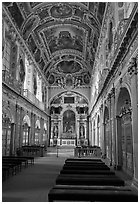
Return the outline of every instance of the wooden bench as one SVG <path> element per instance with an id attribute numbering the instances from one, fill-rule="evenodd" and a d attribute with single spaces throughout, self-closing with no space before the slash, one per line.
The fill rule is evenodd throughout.
<path id="1" fill-rule="evenodd" d="M 97 161 L 102 162 L 102 160 L 100 159 L 95 159 L 91 158 L 93 159 L 85 158 L 69 158 L 64 161 L 92 161 L 95 162 L 93 161 L 99 162 Z"/>
<path id="2" fill-rule="evenodd" d="M 62 174 L 82 174 L 87 175 L 85 174 L 91 175 L 95 174 L 110 175 L 115 175 L 115 172 L 114 171 L 106 170 L 84 170 L 76 169 L 78 170 L 74 169 L 69 170 L 71 169 L 63 169 L 59 172 Z"/>
<path id="3" fill-rule="evenodd" d="M 31 162 L 30 163 L 30 164 L 34 164 L 34 157 L 30 156 L 3 156 L 3 158 L 16 158 L 20 160 L 21 159 L 25 159 Z M 29 163 L 29 162 L 28 161 L 28 163 Z"/>
<path id="4" fill-rule="evenodd" d="M 93 167 L 93 165 L 89 166 L 85 165 L 78 165 L 80 166 L 74 165 L 65 165 L 65 163 L 63 167 L 64 171 L 66 169 L 73 170 L 77 170 L 75 169 L 79 170 L 77 169 L 84 170 L 109 170 L 111 169 L 107 166 L 106 165 L 102 166 L 98 166 L 94 165 Z"/>
<path id="5" fill-rule="evenodd" d="M 106 164 L 104 162 L 100 161 L 65 161 L 65 164 L 86 164 L 84 165 L 89 164 Z"/>
<path id="6" fill-rule="evenodd" d="M 67 185 L 99 185 L 114 186 L 124 186 L 125 183 L 124 182 L 122 179 L 111 177 L 97 178 L 89 178 L 91 177 L 87 178 L 83 177 L 83 178 L 65 177 L 58 177 L 56 180 L 56 184 Z"/>
<path id="7" fill-rule="evenodd" d="M 63 177 L 68 178 L 70 177 L 75 178 L 109 178 L 107 177 L 112 178 L 120 178 L 114 174 L 109 175 L 111 174 L 91 174 L 93 175 L 85 174 L 61 174 L 61 173 L 56 177 L 59 178 Z"/>
<path id="8" fill-rule="evenodd" d="M 17 165 L 20 161 L 22 165 L 23 163 L 26 168 L 28 165 L 28 160 L 24 158 L 14 157 L 7 157 L 9 156 L 5 157 L 6 156 L 2 157 L 2 161 L 9 161 L 9 163 L 13 163 L 11 162 L 16 163 L 17 161 Z"/>
<path id="9" fill-rule="evenodd" d="M 58 201 L 80 201 L 99 202 L 138 202 L 138 195 L 129 189 L 127 191 L 127 189 L 123 187 L 124 188 L 117 189 L 113 187 L 109 189 L 106 189 L 106 187 L 102 188 L 103 189 L 97 188 L 89 189 L 89 185 L 88 188 L 83 188 L 85 189 L 79 188 L 81 189 L 69 188 L 55 188 L 51 189 L 48 195 L 48 200 L 49 202 Z"/>
<path id="10" fill-rule="evenodd" d="M 83 163 L 65 163 L 64 166 L 85 166 L 83 167 L 87 166 L 86 167 L 88 166 L 89 167 L 91 166 L 96 167 L 94 166 L 99 167 L 105 167 L 105 166 L 109 168 L 106 164 L 100 163 L 85 163 L 87 164 Z"/>
<path id="11" fill-rule="evenodd" d="M 3 174 L 4 176 L 4 171 L 7 171 L 9 177 L 10 173 L 13 175 L 15 175 L 18 171 L 19 173 L 20 169 L 19 165 L 13 163 L 3 162 L 2 161 L 2 166 Z"/>

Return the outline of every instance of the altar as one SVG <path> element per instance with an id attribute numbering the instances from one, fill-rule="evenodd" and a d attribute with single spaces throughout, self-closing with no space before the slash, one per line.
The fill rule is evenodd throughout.
<path id="1" fill-rule="evenodd" d="M 61 146 L 76 146 L 76 139 L 62 139 L 61 142 Z"/>

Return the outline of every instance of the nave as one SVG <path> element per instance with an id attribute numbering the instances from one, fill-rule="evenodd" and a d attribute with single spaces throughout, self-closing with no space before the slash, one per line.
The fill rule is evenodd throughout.
<path id="1" fill-rule="evenodd" d="M 3 186 L 2 193 L 3 193 L 2 200 L 4 202 L 50 202 L 53 200 L 49 200 L 48 197 L 54 187 L 55 189 L 57 185 L 62 187 L 63 186 L 55 183 L 59 183 L 58 179 L 59 180 L 62 176 L 62 173 L 64 173 L 66 177 L 66 174 L 62 170 L 65 164 L 69 162 L 71 163 L 71 159 L 72 160 L 76 161 L 76 159 L 81 161 L 86 159 L 84 158 L 86 157 L 82 158 L 74 157 L 74 149 L 60 149 L 57 156 L 57 149 L 55 148 L 48 148 L 48 152 L 45 153 L 44 157 L 36 157 L 34 161 L 34 165 L 32 165 L 27 168 L 23 168 L 22 171 L 13 176 L 11 176 L 3 182 Z M 130 184 L 132 183 L 131 178 L 121 171 L 114 171 L 111 167 L 111 172 L 115 172 L 115 175 L 122 180 L 125 181 L 125 188 L 129 188 L 134 190 L 136 196 L 137 192 L 137 190 Z M 87 188 L 95 188 L 94 185 L 89 184 Z M 85 178 L 89 178 L 87 177 L 92 176 L 94 175 L 86 175 Z M 107 161 L 102 159 L 102 161 L 106 163 L 107 165 Z M 85 158 L 90 161 L 93 159 L 89 158 Z M 97 186 L 100 188 L 101 184 Z M 71 176 L 74 177 L 74 174 Z M 63 184 L 64 185 L 63 187 L 67 186 Z M 95 160 L 98 158 L 94 158 Z M 80 200 L 80 195 L 79 198 Z"/>
<path id="2" fill-rule="evenodd" d="M 105 160 L 109 173 L 112 169 L 116 173 L 122 175 L 122 179 L 129 178 L 129 183 L 138 190 L 138 2 L 46 2 L 2 2 L 2 49 L 2 162 L 3 200 L 30 200 L 37 201 L 48 200 L 49 193 L 58 182 L 57 175 L 61 174 L 64 170 L 69 171 L 69 177 L 72 173 L 79 174 L 79 166 L 74 166 L 74 170 L 71 169 L 67 170 L 66 159 L 70 157 L 89 157 L 93 159 L 98 157 Z M 85 169 L 87 174 L 92 172 L 82 165 L 81 173 L 85 174 Z M 61 179 L 66 185 L 74 180 L 74 179 Z M 52 184 L 47 187 L 47 180 L 52 178 Z M 89 174 L 86 182 L 88 185 L 91 174 Z M 95 150 L 100 150 L 101 154 L 95 154 Z M 56 198 L 49 197 L 54 202 Z M 27 186 L 31 187 L 27 193 Z M 79 183 L 82 179 L 74 181 Z M 98 178 L 98 185 L 101 182 Z M 93 177 L 91 181 L 95 181 Z M 84 185 L 84 181 L 80 184 Z"/>

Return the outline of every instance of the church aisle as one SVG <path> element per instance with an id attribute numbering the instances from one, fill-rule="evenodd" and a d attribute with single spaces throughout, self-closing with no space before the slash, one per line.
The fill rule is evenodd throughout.
<path id="1" fill-rule="evenodd" d="M 58 157 L 57 158 L 55 154 L 49 154 L 48 156 L 36 158 L 35 160 L 35 164 L 32 166 L 29 165 L 29 167 L 25 169 L 22 169 L 22 171 L 16 175 L 11 177 L 5 181 L 3 182 L 2 191 L 3 195 L 2 196 L 2 201 L 5 202 L 47 202 L 48 200 L 48 193 L 49 191 L 55 183 L 56 178 L 62 167 L 66 158 L 67 157 Z"/>

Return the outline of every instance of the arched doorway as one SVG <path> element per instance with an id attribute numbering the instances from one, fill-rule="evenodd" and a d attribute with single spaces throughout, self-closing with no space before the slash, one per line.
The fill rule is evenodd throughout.
<path id="1" fill-rule="evenodd" d="M 8 156 L 12 154 L 13 152 L 13 144 L 14 146 L 13 138 L 14 140 L 13 136 L 14 128 L 14 123 L 12 121 L 12 117 L 11 119 L 10 112 L 7 110 L 3 110 L 2 113 L 2 155 L 4 156 Z"/>
<path id="2" fill-rule="evenodd" d="M 127 173 L 131 176 L 133 176 L 133 145 L 132 130 L 131 107 L 131 100 L 130 95 L 127 89 L 128 88 L 123 87 L 120 92 L 117 103 L 117 131 L 118 157 L 118 163 L 121 168 Z"/>
<path id="3" fill-rule="evenodd" d="M 63 117 L 63 133 L 75 133 L 75 123 L 76 117 L 75 119 L 75 114 L 72 110 L 68 110 L 64 112 Z"/>
<path id="4" fill-rule="evenodd" d="M 111 149 L 110 142 L 110 131 L 109 116 L 109 111 L 107 107 L 105 107 L 104 116 L 104 148 L 106 156 L 108 159 L 111 159 L 110 154 L 110 147 Z"/>
<path id="5" fill-rule="evenodd" d="M 100 146 L 100 119 L 98 114 L 97 125 L 97 146 Z"/>
<path id="6" fill-rule="evenodd" d="M 42 142 L 44 146 L 45 144 L 46 149 L 48 145 L 48 138 L 47 129 L 47 125 L 48 124 L 44 123 L 43 134 Z"/>
<path id="7" fill-rule="evenodd" d="M 34 140 L 35 145 L 39 145 L 40 143 L 40 122 L 41 121 L 37 120 L 35 126 L 35 142 Z"/>
<path id="8" fill-rule="evenodd" d="M 23 146 L 28 145 L 29 145 L 30 141 L 30 137 L 29 139 L 30 133 L 30 119 L 28 115 L 26 115 L 23 119 L 23 133 L 22 144 Z"/>

